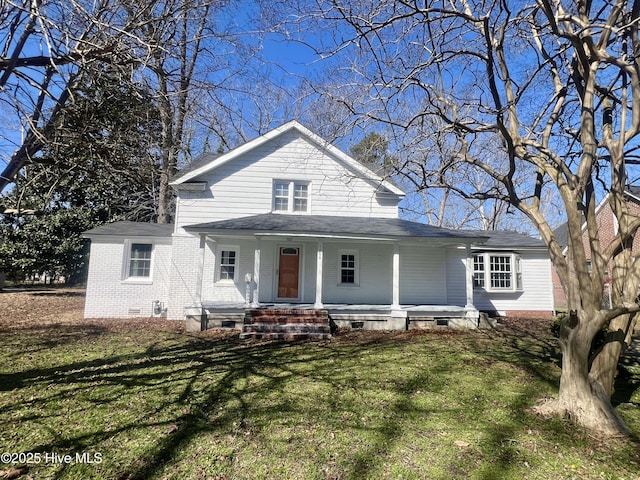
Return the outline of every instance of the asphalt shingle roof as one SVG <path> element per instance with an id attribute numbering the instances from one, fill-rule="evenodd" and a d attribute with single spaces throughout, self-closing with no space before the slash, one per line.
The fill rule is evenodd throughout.
<path id="1" fill-rule="evenodd" d="M 184 228 L 189 231 L 221 231 L 272 232 L 298 234 L 336 235 L 346 235 L 377 237 L 412 237 L 485 241 L 488 236 L 486 232 L 453 230 L 433 226 L 401 219 L 350 217 L 315 215 L 291 215 L 267 213 L 258 215 L 188 226 Z"/>
<path id="2" fill-rule="evenodd" d="M 483 247 L 496 248 L 530 248 L 535 247 L 546 248 L 546 246 L 542 240 L 529 235 L 513 231 L 476 231 L 480 235 L 488 236 L 489 238 Z"/>
<path id="3" fill-rule="evenodd" d="M 317 215 L 292 215 L 267 213 L 258 215 L 188 226 L 184 229 L 191 231 L 212 231 L 231 230 L 251 232 L 270 232 L 308 234 L 323 234 L 373 236 L 450 238 L 448 239 L 483 239 L 487 237 L 474 232 L 459 231 L 440 228 L 425 224 L 406 220 L 390 218 L 372 218 Z"/>
<path id="4" fill-rule="evenodd" d="M 174 224 L 159 224 L 143 222 L 119 221 L 97 227 L 84 232 L 84 236 L 88 237 L 105 235 L 106 236 L 111 235 L 115 236 L 168 237 L 172 235 L 174 228 Z"/>
<path id="5" fill-rule="evenodd" d="M 249 233 L 262 232 L 270 232 L 298 234 L 336 235 L 369 237 L 426 238 L 450 240 L 474 241 L 482 243 L 484 248 L 545 248 L 544 243 L 538 238 L 512 231 L 453 230 L 401 219 L 385 218 L 372 218 L 308 215 L 291 215 L 267 213 L 258 215 L 220 221 L 187 226 L 185 230 L 197 232 L 209 232 L 233 231 Z M 120 221 L 100 226 L 84 232 L 84 236 L 89 237 L 97 236 L 170 237 L 175 227 L 171 224 L 158 224 L 139 222 Z"/>

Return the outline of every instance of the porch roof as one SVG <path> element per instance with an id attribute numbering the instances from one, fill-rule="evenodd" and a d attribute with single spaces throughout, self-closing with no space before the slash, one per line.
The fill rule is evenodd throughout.
<path id="1" fill-rule="evenodd" d="M 394 218 L 376 218 L 312 215 L 294 215 L 267 213 L 251 216 L 186 226 L 185 230 L 197 233 L 239 234 L 266 235 L 270 234 L 285 235 L 303 235 L 323 237 L 346 237 L 416 239 L 433 239 L 455 241 L 465 243 L 484 243 L 489 237 L 476 231 L 464 231 L 447 229 L 416 222 Z"/>

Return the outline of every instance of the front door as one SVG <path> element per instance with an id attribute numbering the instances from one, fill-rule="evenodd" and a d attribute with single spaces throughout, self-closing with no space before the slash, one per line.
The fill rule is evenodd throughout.
<path id="1" fill-rule="evenodd" d="M 299 272 L 300 248 L 296 247 L 279 247 L 279 254 L 278 287 L 278 298 L 298 299 L 299 295 Z"/>

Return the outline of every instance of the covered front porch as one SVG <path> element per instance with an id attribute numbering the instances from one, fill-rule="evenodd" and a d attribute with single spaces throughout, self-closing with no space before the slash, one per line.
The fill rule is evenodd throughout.
<path id="1" fill-rule="evenodd" d="M 184 229 L 200 238 L 200 249 L 195 302 L 184 311 L 193 329 L 238 325 L 247 309 L 311 310 L 327 312 L 333 324 L 342 327 L 395 330 L 431 325 L 477 328 L 479 313 L 473 302 L 473 266 L 471 245 L 487 239 L 463 232 L 453 231 L 396 219 L 367 219 L 344 217 L 293 216 L 267 214 L 192 226 Z"/>

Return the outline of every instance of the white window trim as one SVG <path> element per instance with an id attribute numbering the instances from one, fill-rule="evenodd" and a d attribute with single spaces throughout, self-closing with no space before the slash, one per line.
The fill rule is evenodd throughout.
<path id="1" fill-rule="evenodd" d="M 237 285 L 238 283 L 239 270 L 240 258 L 240 247 L 236 245 L 219 245 L 216 252 L 215 264 L 214 268 L 215 268 L 214 282 L 218 284 Z M 234 279 L 221 279 L 221 260 L 223 251 L 235 251 L 235 264 Z"/>
<path id="2" fill-rule="evenodd" d="M 484 287 L 476 286 L 474 281 L 474 290 L 479 290 L 494 293 L 506 293 L 519 292 L 523 291 L 522 282 L 522 260 L 520 255 L 516 253 L 500 252 L 485 252 L 481 253 L 474 253 L 473 258 L 477 256 L 482 256 L 484 265 Z M 502 257 L 509 257 L 510 261 L 511 287 L 509 288 L 501 288 L 491 287 L 491 272 L 492 274 L 490 258 L 495 256 Z M 476 272 L 474 267 L 474 277 Z"/>
<path id="3" fill-rule="evenodd" d="M 303 180 L 274 179 L 272 183 L 272 213 L 285 214 L 311 214 L 311 182 Z M 288 184 L 288 192 L 287 210 L 276 210 L 275 206 L 276 202 L 276 184 Z M 295 185 L 307 185 L 307 206 L 306 210 L 295 210 Z"/>
<path id="4" fill-rule="evenodd" d="M 155 242 L 146 238 L 130 238 L 124 240 L 124 250 L 122 270 L 121 280 L 123 283 L 136 284 L 153 284 L 156 245 Z M 151 252 L 149 276 L 140 277 L 140 276 L 129 276 L 130 269 L 132 246 L 134 244 L 144 244 L 151 245 Z"/>
<path id="5" fill-rule="evenodd" d="M 360 268 L 359 251 L 356 249 L 342 249 L 338 251 L 337 265 L 338 263 L 338 281 L 337 285 L 343 288 L 356 287 L 360 287 L 360 279 L 359 272 Z M 354 255 L 354 283 L 342 283 L 342 255 Z"/>

